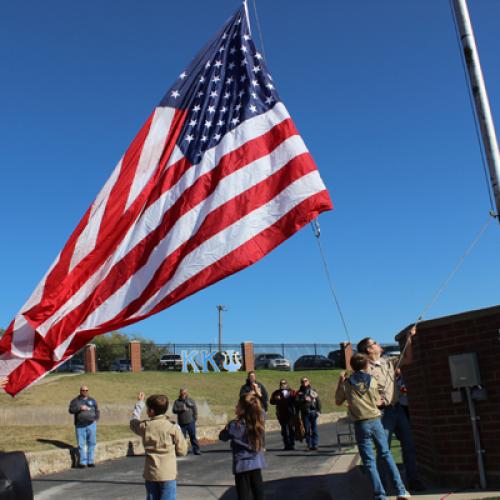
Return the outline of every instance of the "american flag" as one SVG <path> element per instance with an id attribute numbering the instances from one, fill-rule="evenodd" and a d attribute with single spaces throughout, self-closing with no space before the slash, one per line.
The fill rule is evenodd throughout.
<path id="1" fill-rule="evenodd" d="M 322 212 L 333 207 L 313 160 L 279 97 L 263 57 L 253 44 L 245 9 L 243 5 L 180 75 L 134 139 L 50 269 L 7 329 L 0 342 L 0 375 L 9 375 L 8 393 L 15 395 L 71 357 L 97 335 L 126 326 L 158 312 L 205 287 L 254 263 Z"/>

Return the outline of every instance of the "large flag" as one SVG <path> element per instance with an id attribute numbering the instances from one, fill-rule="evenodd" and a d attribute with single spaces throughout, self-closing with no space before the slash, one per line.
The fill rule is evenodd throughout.
<path id="1" fill-rule="evenodd" d="M 314 162 L 278 95 L 262 55 L 257 51 L 250 35 L 245 9 L 243 5 L 178 78 L 137 135 L 45 276 L 9 326 L 0 342 L 0 375 L 9 375 L 8 393 L 14 395 L 45 375 L 78 351 L 95 336 L 136 322 L 166 308 L 201 289 L 254 263 L 332 205 Z"/>

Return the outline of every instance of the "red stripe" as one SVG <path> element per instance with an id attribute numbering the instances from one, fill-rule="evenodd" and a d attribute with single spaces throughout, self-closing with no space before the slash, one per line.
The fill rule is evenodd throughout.
<path id="1" fill-rule="evenodd" d="M 12 332 L 13 334 L 15 320 L 12 320 L 8 327 L 0 339 L 0 354 L 6 353 L 7 352 L 11 350 L 12 338 Z"/>
<path id="2" fill-rule="evenodd" d="M 287 165 L 271 176 L 216 209 L 208 215 L 196 234 L 165 259 L 158 268 L 150 282 L 141 295 L 120 312 L 112 319 L 100 325 L 99 331 L 109 330 L 115 328 L 121 327 L 121 323 L 140 309 L 144 303 L 160 289 L 175 273 L 182 264 L 183 258 L 213 236 L 271 200 L 293 182 L 312 171 L 316 170 L 316 166 L 308 152 L 290 161 Z M 111 287 L 108 283 L 103 283 L 104 287 L 108 286 L 108 292 Z M 101 292 L 97 296 L 102 297 Z"/>
<path id="3" fill-rule="evenodd" d="M 182 127 L 186 112 L 176 111 L 171 126 L 170 133 L 157 169 L 150 181 L 127 210 L 114 221 L 109 221 L 105 228 L 101 223 L 100 241 L 90 253 L 68 274 L 60 280 L 59 284 L 49 291 L 38 304 L 29 310 L 25 315 L 35 329 L 60 308 L 67 300 L 79 290 L 92 274 L 94 270 L 98 269 L 116 249 L 124 236 L 143 210 L 146 202 L 157 182 L 161 172 L 171 154 Z M 121 194 L 126 198 L 129 192 Z"/>
<path id="4" fill-rule="evenodd" d="M 95 308 L 104 302 L 146 263 L 151 253 L 158 244 L 168 233 L 179 218 L 201 202 L 215 190 L 221 179 L 260 157 L 264 156 L 276 147 L 291 134 L 296 134 L 292 120 L 286 120 L 262 136 L 251 141 L 223 157 L 218 167 L 200 177 L 165 214 L 159 226 L 146 237 L 119 262 L 115 265 L 102 283 L 98 285 L 89 297 L 79 306 L 67 315 L 47 332 L 46 340 L 55 346 L 63 342 L 67 335 L 75 330 Z M 244 197 L 253 197 L 252 201 L 256 207 L 268 201 L 278 193 L 272 191 L 273 183 L 266 185 L 269 180 L 264 180 L 258 188 L 254 188 Z M 223 229 L 226 225 L 219 227 L 219 223 L 231 220 L 225 212 L 239 202 L 234 201 L 229 208 L 218 208 L 215 215 L 208 218 L 208 223 L 217 228 L 212 234 Z M 294 175 L 303 175 L 300 162 L 290 163 L 276 179 L 282 178 L 295 179 Z M 179 250 L 168 261 L 172 266 L 178 261 L 179 255 L 186 255 Z M 246 214 L 240 210 L 245 206 L 241 196 L 235 199 L 240 200 L 238 218 Z M 191 249 L 201 244 L 204 240 L 195 239 L 191 244 Z M 311 157 L 307 155 L 312 170 L 316 168 Z M 285 174 L 294 168 L 298 169 L 296 173 Z"/>

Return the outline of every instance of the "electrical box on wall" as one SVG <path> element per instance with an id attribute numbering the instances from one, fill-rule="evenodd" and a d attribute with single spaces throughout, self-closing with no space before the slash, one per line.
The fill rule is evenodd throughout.
<path id="1" fill-rule="evenodd" d="M 478 360 L 476 353 L 464 353 L 466 354 L 454 355 L 449 356 L 449 364 L 453 388 L 472 387 L 477 386 L 481 384 Z"/>

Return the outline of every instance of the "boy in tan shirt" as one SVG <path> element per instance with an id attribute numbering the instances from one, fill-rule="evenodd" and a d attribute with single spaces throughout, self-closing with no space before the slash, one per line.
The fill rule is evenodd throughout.
<path id="1" fill-rule="evenodd" d="M 373 449 L 373 443 L 375 444 L 379 458 L 386 462 L 391 478 L 398 495 L 398 500 L 409 499 L 410 495 L 406 490 L 392 456 L 385 433 L 381 423 L 381 413 L 378 407 L 381 403 L 377 382 L 369 373 L 369 358 L 364 354 L 357 353 L 351 357 L 351 367 L 354 372 L 347 378 L 344 372 L 340 376 L 335 396 L 336 404 L 341 405 L 347 400 L 349 416 L 354 423 L 356 441 L 362 461 L 368 472 L 374 491 L 374 498 L 378 500 L 386 500 L 386 494 L 377 469 L 375 455 Z"/>
<path id="2" fill-rule="evenodd" d="M 147 492 L 147 500 L 176 500 L 176 481 L 177 471 L 176 456 L 185 456 L 188 450 L 187 443 L 179 426 L 169 421 L 166 415 L 169 403 L 167 395 L 151 395 L 144 403 L 145 395 L 141 392 L 136 403 L 130 423 L 131 430 L 142 438 L 146 457 L 144 471 L 145 484 Z M 140 420 L 140 415 L 146 403 L 148 420 Z"/>

